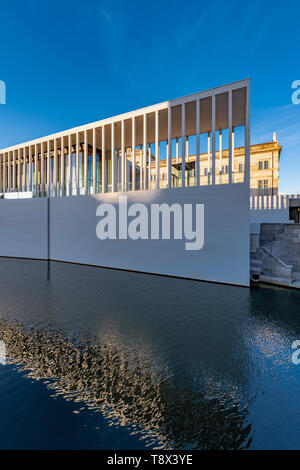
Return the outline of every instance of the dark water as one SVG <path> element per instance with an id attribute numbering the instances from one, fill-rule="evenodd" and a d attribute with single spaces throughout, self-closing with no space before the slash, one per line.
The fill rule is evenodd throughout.
<path id="1" fill-rule="evenodd" d="M 291 342 L 300 338 L 300 292 L 267 288 L 249 289 L 57 263 L 51 263 L 50 279 L 47 279 L 47 262 L 0 259 L 0 339 L 6 343 L 8 363 L 0 366 L 0 449 L 132 449 L 155 448 L 184 449 L 287 449 L 300 448 L 300 367 L 291 362 Z"/>

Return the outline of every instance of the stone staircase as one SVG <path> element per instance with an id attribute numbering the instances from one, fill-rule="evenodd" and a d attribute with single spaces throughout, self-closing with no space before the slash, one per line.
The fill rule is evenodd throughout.
<path id="1" fill-rule="evenodd" d="M 273 236 L 270 232 L 270 227 L 265 226 L 268 224 L 262 224 L 260 238 L 260 246 L 266 246 L 274 256 L 283 261 L 286 265 L 290 265 L 293 267 L 292 274 L 293 279 L 300 280 L 300 224 L 273 224 L 281 227 L 274 227 Z M 270 240 L 270 236 L 272 236 L 272 240 Z"/>
<path id="2" fill-rule="evenodd" d="M 263 280 L 270 282 L 279 283 L 291 285 L 300 280 L 300 224 L 261 224 L 260 234 L 251 234 L 250 261 L 250 268 L 251 278 Z"/>
<path id="3" fill-rule="evenodd" d="M 250 257 L 250 273 L 256 275 L 261 275 L 262 271 L 262 260 L 258 253 L 252 253 Z"/>
<path id="4" fill-rule="evenodd" d="M 261 247 L 265 248 L 268 252 L 272 254 L 273 243 L 275 242 L 266 241 L 262 241 L 260 244 L 260 248 Z"/>

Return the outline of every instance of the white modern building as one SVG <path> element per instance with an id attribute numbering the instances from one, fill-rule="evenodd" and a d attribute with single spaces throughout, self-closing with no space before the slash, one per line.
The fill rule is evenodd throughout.
<path id="1" fill-rule="evenodd" d="M 10 256 L 58 260 L 198 279 L 244 285 L 249 285 L 249 236 L 250 118 L 250 82 L 248 79 L 161 103 L 54 134 L 0 150 L 0 190 L 6 199 L 0 201 L 0 214 L 3 228 L 0 235 L 0 256 Z M 202 250 L 191 253 L 182 249 L 183 240 L 98 240 L 95 235 L 97 206 L 103 202 L 117 204 L 119 194 L 127 195 L 128 203 L 161 204 L 205 204 L 205 242 Z M 235 179 L 233 168 L 233 135 L 236 128 L 243 129 L 245 153 L 242 178 Z M 225 174 L 216 171 L 216 153 L 227 147 L 229 167 Z M 204 151 L 209 153 L 207 179 L 201 180 L 201 163 L 200 154 Z M 163 161 L 167 168 L 164 189 L 160 188 L 160 168 Z M 196 156 L 195 177 L 189 178 L 191 151 Z M 181 157 L 174 184 L 172 160 L 175 154 Z M 50 215 L 46 217 L 47 198 L 43 196 L 50 196 Z M 7 200 L 15 197 L 23 200 Z M 26 195 L 34 198 L 23 199 Z"/>

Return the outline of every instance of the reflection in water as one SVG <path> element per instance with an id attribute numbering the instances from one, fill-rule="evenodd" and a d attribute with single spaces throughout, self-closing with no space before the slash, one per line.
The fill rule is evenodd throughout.
<path id="1" fill-rule="evenodd" d="M 193 384 L 189 384 L 184 388 L 177 388 L 167 367 L 158 369 L 143 350 L 135 351 L 134 355 L 120 342 L 113 338 L 106 337 L 91 344 L 86 343 L 76 344 L 66 339 L 60 332 L 51 334 L 1 319 L 0 324 L 1 335 L 6 344 L 8 355 L 12 362 L 22 365 L 23 369 L 31 371 L 28 376 L 37 379 L 51 379 L 49 387 L 53 388 L 57 394 L 62 394 L 65 398 L 83 401 L 96 411 L 101 411 L 113 424 L 127 426 L 147 440 L 147 445 L 164 448 L 215 448 L 222 449 L 247 447 L 249 443 L 248 436 L 251 426 L 244 424 L 246 409 L 242 410 L 238 403 L 227 404 L 216 397 L 212 398 L 193 388 Z"/>
<path id="2" fill-rule="evenodd" d="M 2 259 L 0 266 L 0 340 L 5 340 L 9 361 L 34 379 L 42 379 L 52 391 L 52 397 L 62 396 L 72 404 L 84 402 L 95 415 L 104 416 L 106 425 L 102 423 L 100 448 L 105 448 L 108 437 L 110 449 L 129 446 L 128 441 L 116 431 L 123 429 L 133 435 L 133 440 L 151 448 L 214 449 L 269 448 L 298 448 L 297 431 L 300 426 L 300 368 L 291 363 L 291 341 L 300 338 L 300 293 L 285 290 L 249 289 L 81 266 L 51 263 L 51 277 L 47 279 L 47 262 Z M 9 422 L 13 404 L 5 403 L 6 420 L 0 414 L 0 433 Z M 0 369 L 0 400 L 7 382 Z M 34 414 L 34 403 L 29 402 L 26 418 L 28 422 Z M 26 401 L 15 385 L 14 398 Z M 14 436 L 13 423 L 10 436 Z"/>

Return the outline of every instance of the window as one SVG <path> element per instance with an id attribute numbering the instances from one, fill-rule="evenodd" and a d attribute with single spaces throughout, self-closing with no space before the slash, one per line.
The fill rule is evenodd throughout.
<path id="1" fill-rule="evenodd" d="M 263 182 L 264 181 L 260 180 L 258 182 L 258 188 L 261 189 L 263 188 Z"/>
<path id="2" fill-rule="evenodd" d="M 205 168 L 204 171 L 204 175 L 207 176 L 208 174 L 208 168 Z"/>
<path id="3" fill-rule="evenodd" d="M 263 161 L 260 161 L 259 164 L 259 170 L 262 170 L 263 168 Z"/>
<path id="4" fill-rule="evenodd" d="M 265 189 L 268 188 L 268 180 L 264 180 L 264 187 Z"/>
<path id="5" fill-rule="evenodd" d="M 269 162 L 270 161 L 266 160 L 264 162 L 264 169 L 268 169 L 269 167 Z"/>
<path id="6" fill-rule="evenodd" d="M 239 172 L 243 172 L 243 164 L 239 164 Z"/>

